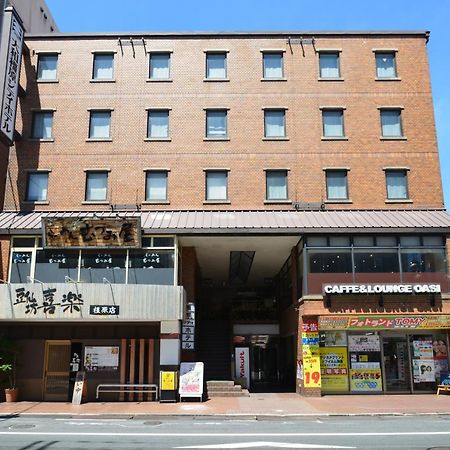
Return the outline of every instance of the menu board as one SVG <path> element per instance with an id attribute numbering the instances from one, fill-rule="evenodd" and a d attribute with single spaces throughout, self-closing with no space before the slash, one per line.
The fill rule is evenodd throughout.
<path id="1" fill-rule="evenodd" d="M 119 346 L 85 346 L 84 363 L 84 369 L 88 372 L 110 371 L 114 371 L 118 370 L 119 364 Z"/>

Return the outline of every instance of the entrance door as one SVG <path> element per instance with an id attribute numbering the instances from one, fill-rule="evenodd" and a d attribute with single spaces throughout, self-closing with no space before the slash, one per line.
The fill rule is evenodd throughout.
<path id="1" fill-rule="evenodd" d="M 278 359 L 278 338 L 265 335 L 258 335 L 256 336 L 251 336 L 251 344 L 250 349 L 251 355 L 250 359 L 251 371 L 251 388 L 252 392 L 265 392 L 277 390 L 279 386 Z"/>
<path id="2" fill-rule="evenodd" d="M 401 336 L 397 337 L 383 337 L 384 368 L 385 378 L 385 390 L 388 392 L 411 392 L 410 366 L 410 362 L 408 350 L 408 342 L 406 336 Z"/>
<path id="3" fill-rule="evenodd" d="M 44 401 L 67 401 L 68 399 L 70 370 L 71 342 L 69 341 L 46 341 L 45 353 L 44 386 L 44 391 L 43 395 Z"/>

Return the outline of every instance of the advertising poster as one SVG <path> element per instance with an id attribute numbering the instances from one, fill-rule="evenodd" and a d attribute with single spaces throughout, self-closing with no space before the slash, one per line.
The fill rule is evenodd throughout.
<path id="1" fill-rule="evenodd" d="M 321 388 L 321 382 L 320 360 L 319 343 L 318 323 L 316 319 L 302 322 L 302 332 L 301 336 L 302 342 L 303 368 L 303 384 L 304 388 Z"/>
<path id="2" fill-rule="evenodd" d="M 250 388 L 250 375 L 249 352 L 249 347 L 235 347 L 235 375 L 236 379 L 244 379 L 246 384 L 245 388 Z"/>
<path id="3" fill-rule="evenodd" d="M 203 396 L 203 390 L 204 366 L 203 362 L 184 362 L 180 364 L 179 391 L 179 395 L 187 397 L 192 396 Z"/>
<path id="4" fill-rule="evenodd" d="M 99 347 L 95 346 L 85 346 L 84 365 L 84 369 L 89 372 L 106 371 L 114 371 L 118 370 L 119 362 L 119 346 L 103 346 Z"/>
<path id="5" fill-rule="evenodd" d="M 435 367 L 435 372 L 436 380 L 438 381 L 447 373 L 449 369 L 448 362 L 448 352 L 445 337 L 434 339 L 432 344 L 433 348 L 433 356 Z"/>
<path id="6" fill-rule="evenodd" d="M 434 360 L 430 359 L 431 360 L 423 359 L 413 359 L 413 375 L 414 383 L 418 383 L 433 382 L 433 384 L 436 380 Z"/>
<path id="7" fill-rule="evenodd" d="M 373 334 L 362 334 L 360 335 L 348 335 L 348 341 L 349 351 L 354 352 L 380 352 L 380 342 L 379 335 Z"/>
<path id="8" fill-rule="evenodd" d="M 350 388 L 352 392 L 382 392 L 382 377 L 380 365 L 379 363 L 353 363 L 350 372 Z"/>
<path id="9" fill-rule="evenodd" d="M 326 347 L 336 347 L 334 346 L 340 347 L 347 346 L 347 336 L 346 332 L 342 331 L 326 331 L 324 332 L 320 332 L 320 345 Z"/>
<path id="10" fill-rule="evenodd" d="M 320 350 L 321 376 L 322 392 L 347 392 L 349 388 L 348 381 L 348 368 L 347 347 L 329 347 L 331 348 L 322 347 Z"/>

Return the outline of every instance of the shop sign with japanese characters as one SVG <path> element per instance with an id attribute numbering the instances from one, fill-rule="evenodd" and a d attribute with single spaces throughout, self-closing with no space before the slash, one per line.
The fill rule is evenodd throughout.
<path id="1" fill-rule="evenodd" d="M 90 315 L 100 315 L 104 316 L 119 315 L 120 307 L 117 305 L 90 305 Z"/>
<path id="2" fill-rule="evenodd" d="M 20 21 L 13 8 L 8 8 L 4 11 L 3 20 L 3 30 L 1 38 L 0 55 L 2 66 L 0 76 L 0 80 L 2 92 L 0 127 L 0 138 L 8 145 L 13 145 L 19 84 L 23 42 L 24 36 L 24 29 Z"/>
<path id="3" fill-rule="evenodd" d="M 319 330 L 375 330 L 396 329 L 400 330 L 405 329 L 450 329 L 450 315 L 380 315 L 366 316 L 357 315 L 353 316 L 323 316 L 319 317 Z"/>
<path id="4" fill-rule="evenodd" d="M 302 330 L 301 335 L 304 376 L 303 383 L 304 388 L 321 388 L 320 356 L 319 343 L 319 329 L 317 320 L 304 320 L 301 328 Z"/>
<path id="5" fill-rule="evenodd" d="M 195 350 L 195 303 L 187 303 L 185 317 L 182 323 L 182 350 Z"/>
<path id="6" fill-rule="evenodd" d="M 323 284 L 323 294 L 340 294 L 338 295 L 349 294 L 351 295 L 356 294 L 426 294 L 441 293 L 441 284 L 430 284 L 424 283 L 426 284 Z"/>
<path id="7" fill-rule="evenodd" d="M 134 218 L 118 219 L 114 218 L 96 219 L 86 218 L 43 218 L 43 233 L 44 248 L 83 248 L 90 247 L 99 248 L 135 248 L 140 247 L 141 238 L 140 227 L 140 218 Z"/>

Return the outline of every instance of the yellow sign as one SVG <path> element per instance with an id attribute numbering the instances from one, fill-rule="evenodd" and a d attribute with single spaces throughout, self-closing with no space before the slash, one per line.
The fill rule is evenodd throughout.
<path id="1" fill-rule="evenodd" d="M 317 320 L 307 320 L 302 323 L 302 332 L 301 336 L 302 338 L 303 372 L 304 376 L 303 383 L 304 388 L 321 388 L 320 358 L 319 355 L 319 337 Z"/>
<path id="2" fill-rule="evenodd" d="M 382 377 L 380 368 L 375 369 L 373 368 L 359 368 L 355 369 L 350 369 L 350 387 L 352 392 L 382 392 Z"/>
<path id="3" fill-rule="evenodd" d="M 348 368 L 347 347 L 322 347 L 320 351 L 321 375 L 322 379 L 322 392 L 346 392 L 349 390 L 348 375 Z"/>
<path id="4" fill-rule="evenodd" d="M 305 357 L 305 355 L 303 359 L 304 371 L 304 388 L 320 388 L 321 386 L 320 361 L 320 357 Z"/>
<path id="5" fill-rule="evenodd" d="M 176 388 L 176 372 L 161 372 L 161 390 L 168 390 L 168 391 L 177 389 Z"/>

